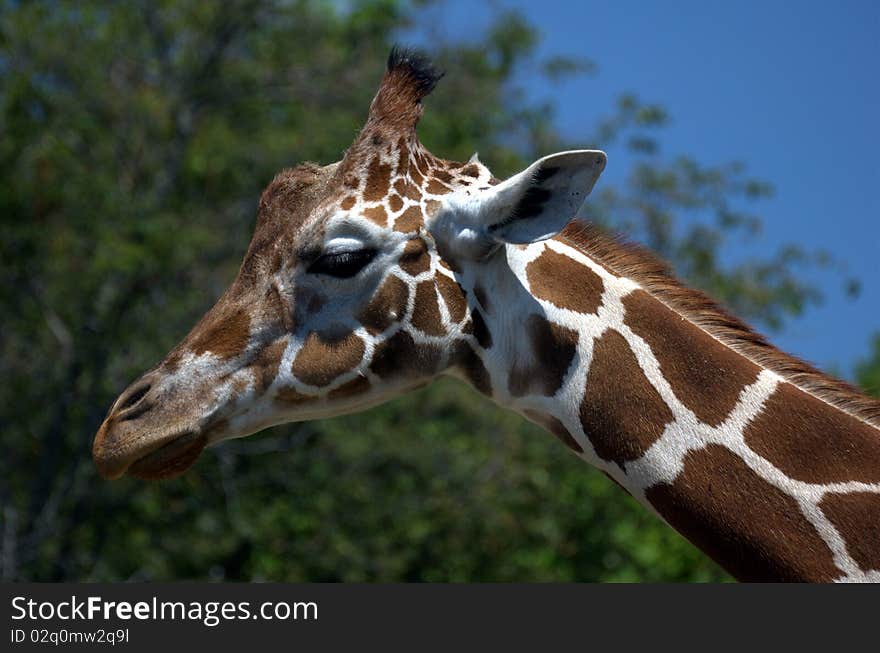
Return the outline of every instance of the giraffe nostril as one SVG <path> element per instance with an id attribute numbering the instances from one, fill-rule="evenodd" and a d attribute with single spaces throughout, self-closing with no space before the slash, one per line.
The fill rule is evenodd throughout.
<path id="1" fill-rule="evenodd" d="M 125 410 L 133 408 L 143 399 L 153 386 L 148 381 L 135 386 L 134 388 L 129 389 L 128 396 L 123 397 L 116 409 L 116 411 L 120 413 Z M 123 419 L 130 419 L 132 418 L 126 415 Z"/>

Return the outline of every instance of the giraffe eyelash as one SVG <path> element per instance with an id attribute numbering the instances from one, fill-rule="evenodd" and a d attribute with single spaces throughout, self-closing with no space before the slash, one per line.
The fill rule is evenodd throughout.
<path id="1" fill-rule="evenodd" d="M 358 250 L 324 254 L 319 257 L 308 267 L 307 272 L 311 274 L 322 274 L 340 278 L 350 278 L 355 276 L 375 258 L 377 251 L 373 249 Z"/>

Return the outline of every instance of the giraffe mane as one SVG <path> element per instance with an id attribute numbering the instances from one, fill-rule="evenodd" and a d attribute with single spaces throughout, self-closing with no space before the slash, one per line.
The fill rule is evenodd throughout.
<path id="1" fill-rule="evenodd" d="M 867 396 L 848 383 L 821 372 L 809 363 L 781 351 L 742 321 L 732 315 L 702 291 L 687 287 L 675 277 L 669 264 L 650 251 L 619 236 L 614 236 L 592 223 L 574 220 L 559 234 L 563 239 L 617 275 L 631 279 L 673 311 L 696 325 L 720 342 L 759 366 L 778 374 L 784 379 L 806 392 L 875 427 L 880 429 L 880 401 Z"/>

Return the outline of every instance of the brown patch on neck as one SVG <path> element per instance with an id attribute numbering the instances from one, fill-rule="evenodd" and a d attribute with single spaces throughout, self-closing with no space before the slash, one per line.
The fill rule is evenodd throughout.
<path id="1" fill-rule="evenodd" d="M 641 290 L 636 290 L 622 300 L 626 313 L 624 323 L 646 342 L 659 362 L 662 375 L 670 384 L 677 398 L 695 413 L 700 420 L 712 426 L 719 426 L 735 407 L 743 389 L 756 381 L 760 369 L 752 362 L 719 342 Z"/>
<path id="2" fill-rule="evenodd" d="M 479 356 L 469 343 L 463 341 L 459 341 L 456 346 L 452 356 L 453 364 L 460 368 L 463 372 L 466 378 L 473 387 L 484 395 L 491 397 L 492 393 L 491 378 L 489 373 Z"/>
<path id="3" fill-rule="evenodd" d="M 683 286 L 672 274 L 667 264 L 645 249 L 610 237 L 601 229 L 593 224 L 573 220 L 560 235 L 560 240 L 578 249 L 616 275 L 634 280 L 655 298 L 758 366 L 773 371 L 803 390 L 877 428 L 880 428 L 880 401 L 866 396 L 848 384 L 820 372 L 808 364 L 778 350 L 742 322 L 729 314 L 703 293 Z"/>
<path id="4" fill-rule="evenodd" d="M 473 333 L 480 347 L 486 350 L 490 349 L 493 344 L 492 336 L 480 311 L 476 309 L 471 311 L 472 328 Z"/>
<path id="5" fill-rule="evenodd" d="M 340 337 L 327 337 L 312 331 L 308 336 L 303 346 L 297 354 L 292 364 L 291 371 L 303 383 L 320 387 L 327 385 L 340 375 L 355 368 L 363 358 L 365 347 L 363 340 L 352 332 Z"/>
<path id="6" fill-rule="evenodd" d="M 746 444 L 759 455 L 771 462 L 791 478 L 812 483 L 828 483 L 854 481 L 869 483 L 880 482 L 880 434 L 869 425 L 805 393 L 789 383 L 781 383 L 766 402 L 762 411 L 746 428 L 744 434 Z"/>
<path id="7" fill-rule="evenodd" d="M 820 504 L 821 509 L 843 538 L 846 544 L 847 551 L 863 571 L 880 570 L 880 494 L 868 492 L 854 492 L 845 494 L 832 493 L 825 496 Z"/>
<path id="8" fill-rule="evenodd" d="M 745 581 L 795 581 L 828 582 L 842 576 L 841 571 L 835 566 L 831 552 L 814 528 L 801 513 L 795 500 L 759 477 L 737 456 L 723 446 L 712 444 L 701 450 L 689 452 L 685 457 L 683 470 L 673 483 L 656 485 L 646 490 L 646 498 L 671 525 L 738 579 Z"/>
<path id="9" fill-rule="evenodd" d="M 626 462 L 640 458 L 663 433 L 666 424 L 673 420 L 673 415 L 657 391 L 649 382 L 625 339 L 617 331 L 609 330 L 595 342 L 592 361 L 587 378 L 585 393 L 580 408 L 580 418 L 585 435 L 590 439 L 598 456 L 603 459 L 613 461 L 622 466 Z"/>
<path id="10" fill-rule="evenodd" d="M 481 285 L 477 284 L 474 288 L 474 294 L 478 302 L 485 312 L 490 313 L 491 311 L 491 307 L 490 302 L 488 296 L 485 291 Z"/>
<path id="11" fill-rule="evenodd" d="M 541 394 L 552 397 L 562 385 L 577 351 L 578 332 L 552 323 L 542 316 L 533 313 L 526 320 L 525 326 L 531 347 L 533 364 L 529 366 L 514 365 L 509 377 L 508 388 L 512 396 L 519 397 L 528 394 Z"/>
<path id="12" fill-rule="evenodd" d="M 199 355 L 208 351 L 221 358 L 226 359 L 231 358 L 243 353 L 249 341 L 250 317 L 243 309 L 239 308 L 229 314 L 220 314 L 214 309 L 194 328 L 190 347 L 195 354 Z"/>
<path id="13" fill-rule="evenodd" d="M 576 453 L 583 454 L 583 449 L 565 427 L 562 422 L 555 417 L 546 413 L 526 408 L 523 412 L 528 418 L 554 435 L 569 448 Z"/>
<path id="14" fill-rule="evenodd" d="M 601 298 L 604 287 L 601 278 L 588 267 L 566 256 L 545 247 L 543 253 L 536 259 L 529 263 L 526 270 L 530 290 L 535 297 L 548 301 L 559 307 L 586 314 L 595 313 L 601 304 Z"/>

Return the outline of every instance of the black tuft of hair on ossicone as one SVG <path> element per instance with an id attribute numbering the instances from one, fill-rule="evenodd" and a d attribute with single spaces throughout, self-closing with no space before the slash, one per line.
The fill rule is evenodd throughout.
<path id="1" fill-rule="evenodd" d="M 397 73 L 405 75 L 410 79 L 419 99 L 431 93 L 439 80 L 445 75 L 445 71 L 437 69 L 425 54 L 414 49 L 395 44 L 391 50 L 387 62 L 387 73 Z"/>

